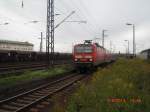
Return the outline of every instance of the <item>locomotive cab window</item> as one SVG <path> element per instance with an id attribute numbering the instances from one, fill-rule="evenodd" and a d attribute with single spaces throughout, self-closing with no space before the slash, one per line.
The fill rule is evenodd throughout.
<path id="1" fill-rule="evenodd" d="M 75 52 L 78 53 L 92 53 L 93 51 L 93 50 L 92 46 L 88 46 L 82 45 L 84 46 L 79 46 L 75 47 Z"/>

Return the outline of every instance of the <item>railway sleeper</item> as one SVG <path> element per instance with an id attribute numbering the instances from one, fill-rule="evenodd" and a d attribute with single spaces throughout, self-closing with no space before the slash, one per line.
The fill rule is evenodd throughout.
<path id="1" fill-rule="evenodd" d="M 49 93 L 43 91 L 39 91 L 36 93 L 38 93 L 45 96 L 45 95 Z"/>
<path id="2" fill-rule="evenodd" d="M 34 97 L 30 98 L 32 97 L 23 97 L 24 101 L 25 100 L 33 101 L 37 99 L 38 98 L 32 98 Z"/>
<path id="3" fill-rule="evenodd" d="M 22 103 L 27 104 L 31 103 L 31 101 L 23 100 L 24 99 L 19 99 L 16 101 Z"/>
<path id="4" fill-rule="evenodd" d="M 40 95 L 27 95 L 30 97 L 36 98 L 36 99 L 42 96 Z"/>
<path id="5" fill-rule="evenodd" d="M 1 109 L 0 108 L 0 112 L 12 112 L 12 111 Z"/>
<path id="6" fill-rule="evenodd" d="M 37 108 L 41 108 L 40 109 L 45 107 L 45 105 L 40 104 L 36 105 Z"/>
<path id="7" fill-rule="evenodd" d="M 29 112 L 39 112 L 39 109 L 35 108 L 31 108 Z"/>
<path id="8" fill-rule="evenodd" d="M 13 102 L 12 102 L 9 104 L 20 107 L 25 106 L 25 104 Z"/>
<path id="9" fill-rule="evenodd" d="M 34 95 L 43 96 L 45 94 L 42 94 L 38 92 L 37 92 L 35 93 L 34 94 Z"/>
<path id="10" fill-rule="evenodd" d="M 18 108 L 18 107 L 11 105 L 6 105 L 6 104 L 2 106 L 4 109 L 11 110 L 17 110 Z"/>
<path id="11" fill-rule="evenodd" d="M 43 102 L 40 103 L 44 105 L 49 105 L 51 103 L 47 101 L 43 101 Z"/>
<path id="12" fill-rule="evenodd" d="M 42 90 L 41 93 L 48 93 L 52 91 L 49 90 Z"/>

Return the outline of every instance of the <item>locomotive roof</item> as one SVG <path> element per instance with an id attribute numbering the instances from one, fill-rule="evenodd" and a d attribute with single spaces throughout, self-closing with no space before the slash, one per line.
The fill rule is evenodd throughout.
<path id="1" fill-rule="evenodd" d="M 74 46 L 78 46 L 87 45 L 87 46 L 94 45 L 97 47 L 99 47 L 103 49 L 105 49 L 105 48 L 97 43 L 92 43 L 88 44 L 78 44 Z"/>
<path id="2" fill-rule="evenodd" d="M 105 49 L 105 48 L 97 43 L 93 43 L 98 47 L 99 47 L 103 49 Z"/>
<path id="3" fill-rule="evenodd" d="M 4 40 L 0 40 L 0 43 L 4 43 L 9 44 L 7 43 L 12 44 L 18 44 L 16 45 L 20 44 L 18 45 L 24 45 L 33 46 L 33 44 L 28 42 L 22 42 L 16 41 Z"/>

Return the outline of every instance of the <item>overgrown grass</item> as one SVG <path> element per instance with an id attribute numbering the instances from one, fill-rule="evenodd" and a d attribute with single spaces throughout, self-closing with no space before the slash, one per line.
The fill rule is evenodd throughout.
<path id="1" fill-rule="evenodd" d="M 61 67 L 50 68 L 49 70 L 45 70 L 31 71 L 27 71 L 21 75 L 17 76 L 14 75 L 6 78 L 1 78 L 0 81 L 0 86 L 5 86 L 14 85 L 21 82 L 25 82 L 27 81 L 39 79 L 43 78 L 52 77 L 58 75 L 59 75 L 66 72 L 70 70 L 71 72 L 72 68 L 68 66 L 59 66 Z"/>
<path id="2" fill-rule="evenodd" d="M 98 72 L 94 74 L 93 79 L 89 85 L 82 85 L 78 91 L 72 96 L 71 100 L 68 105 L 67 112 L 149 112 L 150 110 L 150 64 L 145 61 L 139 59 L 129 60 L 124 59 L 120 59 L 110 67 L 109 68 L 99 69 Z"/>

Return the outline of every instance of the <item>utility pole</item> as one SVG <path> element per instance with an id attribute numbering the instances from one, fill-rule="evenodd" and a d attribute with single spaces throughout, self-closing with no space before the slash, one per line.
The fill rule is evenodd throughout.
<path id="1" fill-rule="evenodd" d="M 42 49 L 43 45 L 43 33 L 41 31 L 41 39 L 40 48 L 40 52 L 42 52 L 42 51 L 43 47 Z"/>
<path id="2" fill-rule="evenodd" d="M 129 44 L 129 40 L 125 40 L 123 41 L 128 42 L 128 49 L 127 52 L 129 58 L 130 56 L 130 51 Z"/>
<path id="3" fill-rule="evenodd" d="M 105 31 L 103 29 L 102 34 L 102 45 L 104 48 L 104 33 Z"/>
<path id="4" fill-rule="evenodd" d="M 43 37 L 43 32 L 41 32 L 41 37 L 39 38 L 40 40 L 40 52 L 43 52 L 43 39 L 46 39 L 44 38 Z"/>
<path id="5" fill-rule="evenodd" d="M 105 35 L 106 37 L 105 32 L 108 30 L 102 30 L 102 45 L 104 48 L 105 44 Z"/>
<path id="6" fill-rule="evenodd" d="M 48 68 L 51 64 L 52 67 L 54 64 L 54 28 L 55 30 L 54 25 L 54 0 L 47 0 L 47 24 L 46 39 L 46 48 L 47 60 L 47 64 Z"/>
<path id="7" fill-rule="evenodd" d="M 130 23 L 127 23 L 126 25 L 134 27 L 133 28 L 133 57 L 136 57 L 136 48 L 135 35 L 135 25 Z"/>
<path id="8" fill-rule="evenodd" d="M 23 0 L 22 1 L 21 7 L 24 8 L 24 4 Z"/>
<path id="9" fill-rule="evenodd" d="M 136 50 L 135 37 L 135 25 L 133 23 L 133 49 L 134 57 L 136 57 Z"/>
<path id="10" fill-rule="evenodd" d="M 110 41 L 110 53 L 112 53 L 112 41 Z"/>

